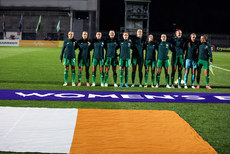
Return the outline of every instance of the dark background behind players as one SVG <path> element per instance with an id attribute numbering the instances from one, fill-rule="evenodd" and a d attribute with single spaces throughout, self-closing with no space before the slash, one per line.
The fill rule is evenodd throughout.
<path id="1" fill-rule="evenodd" d="M 150 32 L 154 32 L 158 31 L 163 32 L 171 32 L 178 28 L 183 29 L 181 30 L 185 32 L 208 33 L 215 33 L 230 34 L 229 26 L 230 28 L 230 22 L 228 22 L 230 13 L 230 6 L 228 1 L 220 0 L 218 2 L 214 1 L 202 0 L 203 1 L 198 0 L 188 1 L 184 0 L 172 1 L 167 1 L 167 3 L 164 1 L 152 0 L 150 4 Z M 110 0 L 101 0 L 100 3 L 101 10 L 100 11 L 100 28 L 102 31 L 110 29 L 114 29 L 115 31 L 119 31 L 120 27 L 124 27 L 124 21 L 125 7 L 124 0 L 118 0 L 114 1 Z M 174 27 L 173 23 L 177 24 Z M 209 26 L 203 26 L 207 24 Z"/>

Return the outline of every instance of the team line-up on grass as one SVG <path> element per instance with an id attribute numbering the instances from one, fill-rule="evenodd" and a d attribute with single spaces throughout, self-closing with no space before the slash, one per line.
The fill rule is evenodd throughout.
<path id="1" fill-rule="evenodd" d="M 160 87 L 160 76 L 162 67 L 164 67 L 166 83 L 166 88 L 174 88 L 174 80 L 176 71 L 178 67 L 178 88 L 181 88 L 182 72 L 183 67 L 185 67 L 184 82 L 184 88 L 188 88 L 187 84 L 189 69 L 191 69 L 191 88 L 196 89 L 194 88 L 200 89 L 200 77 L 202 66 L 205 71 L 206 88 L 211 89 L 209 82 L 209 66 L 213 61 L 210 43 L 207 40 L 207 35 L 202 35 L 199 42 L 196 39 L 196 34 L 192 33 L 189 40 L 186 41 L 182 36 L 182 30 L 177 30 L 174 37 L 168 43 L 166 34 L 161 34 L 161 41 L 159 42 L 154 41 L 153 35 L 149 34 L 147 42 L 143 40 L 143 30 L 138 29 L 135 36 L 131 41 L 128 32 L 123 32 L 123 38 L 119 41 L 115 36 L 115 31 L 111 30 L 109 32 L 109 38 L 105 40 L 102 39 L 102 33 L 97 31 L 95 40 L 90 41 L 88 38 L 88 33 L 85 31 L 82 32 L 82 39 L 75 41 L 73 32 L 68 32 L 68 38 L 64 42 L 60 58 L 61 64 L 63 61 L 64 69 L 64 82 L 63 86 L 67 86 L 69 65 L 71 65 L 72 77 L 72 86 L 76 86 L 75 81 L 75 75 L 76 57 L 75 50 L 79 48 L 78 61 L 79 70 L 78 75 L 78 82 L 77 86 L 81 86 L 81 83 L 83 66 L 85 66 L 86 74 L 87 86 L 90 86 L 89 81 L 90 53 L 93 49 L 92 68 L 93 66 L 92 75 L 92 87 L 96 86 L 95 82 L 97 65 L 99 64 L 100 68 L 100 79 L 102 87 L 108 87 L 108 77 L 110 66 L 112 66 L 114 83 L 114 87 L 118 87 L 117 82 L 117 77 L 116 66 L 119 65 L 120 73 L 119 72 L 120 83 L 119 87 L 129 87 L 128 82 L 128 75 L 131 64 L 132 64 L 132 83 L 131 87 L 135 87 L 135 77 L 137 65 L 138 65 L 139 79 L 139 87 L 142 87 L 143 74 L 142 69 L 144 63 L 145 69 L 145 73 L 144 77 L 145 83 L 144 88 L 148 87 L 148 74 L 151 69 L 151 87 L 154 88 L 155 77 L 156 79 L 156 88 Z M 169 69 L 170 65 L 169 58 L 169 50 L 172 50 L 172 56 L 171 63 L 172 67 L 171 78 L 171 87 L 169 84 Z M 197 85 L 195 88 L 195 75 L 197 71 Z M 120 49 L 120 54 L 116 53 L 118 49 Z M 155 68 L 157 68 L 156 78 L 155 76 Z M 123 79 L 125 76 L 125 84 L 123 84 Z M 106 50 L 105 57 L 104 56 L 104 50 Z M 132 57 L 130 56 L 131 52 L 132 48 Z M 156 60 L 156 51 L 158 52 Z M 185 62 L 184 59 L 184 53 L 185 55 Z M 104 65 L 105 67 L 105 74 L 104 71 Z M 143 56 L 145 51 L 145 57 Z"/>

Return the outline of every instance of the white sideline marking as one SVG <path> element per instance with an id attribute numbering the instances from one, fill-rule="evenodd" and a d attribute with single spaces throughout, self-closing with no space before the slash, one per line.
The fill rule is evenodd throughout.
<path id="1" fill-rule="evenodd" d="M 216 66 L 212 65 L 213 67 L 223 70 L 230 72 L 230 70 L 226 69 Z"/>

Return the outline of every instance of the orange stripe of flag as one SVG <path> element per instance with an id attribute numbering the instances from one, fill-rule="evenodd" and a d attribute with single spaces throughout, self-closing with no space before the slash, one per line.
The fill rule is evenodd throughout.
<path id="1" fill-rule="evenodd" d="M 175 112 L 171 111 L 143 110 L 114 110 L 92 109 L 78 109 L 78 116 L 71 148 L 69 153 L 82 153 L 80 154 L 89 153 L 137 153 L 197 153 L 217 153 L 207 142 L 203 140 L 195 130 L 184 120 L 177 114 Z"/>

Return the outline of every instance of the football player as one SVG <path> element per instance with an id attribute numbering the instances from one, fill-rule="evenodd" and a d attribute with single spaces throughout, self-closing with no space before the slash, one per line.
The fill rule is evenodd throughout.
<path id="1" fill-rule="evenodd" d="M 169 60 L 169 52 L 168 54 L 170 47 L 171 49 L 171 44 L 167 42 L 166 43 L 167 38 L 166 34 L 162 34 L 161 37 L 161 41 L 157 48 L 158 53 L 157 60 L 157 69 L 156 84 L 156 88 L 158 88 L 160 84 L 159 85 L 160 81 L 160 76 L 162 67 L 164 67 L 165 72 L 166 84 L 166 88 L 172 88 L 169 85 L 169 65 L 170 67 Z"/>
<path id="2" fill-rule="evenodd" d="M 197 87 L 195 88 L 199 89 L 200 87 L 200 76 L 202 67 L 204 68 L 205 72 L 206 88 L 208 89 L 212 89 L 209 84 L 209 78 L 210 80 L 209 73 L 209 64 L 212 64 L 213 60 L 211 49 L 211 47 L 210 43 L 207 42 L 207 35 L 202 35 L 200 39 L 201 43 L 201 46 L 200 44 L 199 49 L 198 61 L 197 66 L 198 66 L 197 73 Z"/>
<path id="3" fill-rule="evenodd" d="M 100 75 L 101 87 L 104 87 L 104 81 L 103 83 L 104 77 L 103 73 L 104 59 L 104 41 L 102 39 L 102 34 L 101 32 L 97 32 L 96 35 L 96 40 L 95 38 L 92 42 L 92 49 L 94 49 L 92 65 L 93 65 L 92 80 L 93 83 L 92 84 L 93 87 L 97 85 L 95 84 L 96 74 L 96 70 L 98 63 L 100 67 Z"/>
<path id="4" fill-rule="evenodd" d="M 125 86 L 128 88 L 129 87 L 128 82 L 128 73 L 131 63 L 130 56 L 130 52 L 132 43 L 129 39 L 129 35 L 128 32 L 123 32 L 123 40 L 121 40 L 119 44 L 120 48 L 119 64 L 120 68 L 120 86 L 118 87 L 123 87 L 123 73 L 125 69 Z"/>
<path id="5" fill-rule="evenodd" d="M 191 68 L 192 75 L 191 76 L 191 86 L 194 90 L 195 88 L 194 84 L 195 80 L 195 73 L 197 68 L 198 52 L 198 48 L 199 46 L 197 41 L 196 40 L 196 34 L 194 33 L 193 32 L 190 36 L 190 41 L 186 43 L 185 47 L 186 51 L 185 58 L 186 59 L 185 62 L 185 66 L 184 83 L 184 88 L 186 89 L 188 88 L 187 84 L 189 69 Z"/>
<path id="6" fill-rule="evenodd" d="M 136 35 L 136 36 L 132 41 L 132 86 L 130 87 L 135 87 L 135 77 L 137 64 L 138 64 L 139 80 L 139 87 L 142 87 L 142 81 L 143 75 L 142 70 L 144 58 L 143 59 L 144 44 L 145 42 L 142 37 L 143 36 L 143 32 L 142 29 L 138 29 Z"/>
<path id="7" fill-rule="evenodd" d="M 90 86 L 89 81 L 89 75 L 90 59 L 90 49 L 91 51 L 90 46 L 91 44 L 89 40 L 88 39 L 88 33 L 85 31 L 83 31 L 82 34 L 82 40 L 81 38 L 78 42 L 77 40 L 78 49 L 79 47 L 78 63 L 79 68 L 78 77 L 79 83 L 78 81 L 78 86 L 81 86 L 81 80 L 82 76 L 83 66 L 85 66 L 86 77 L 87 83 L 85 84 L 89 87 Z"/>
<path id="8" fill-rule="evenodd" d="M 67 39 L 64 41 L 60 57 L 60 62 L 62 63 L 63 61 L 64 69 L 64 82 L 63 86 L 67 86 L 68 76 L 69 65 L 71 65 L 72 77 L 72 86 L 76 86 L 75 81 L 75 74 L 76 58 L 75 49 L 77 48 L 76 44 L 76 40 L 74 38 L 74 32 L 69 32 L 68 35 L 68 39 Z M 63 54 L 64 56 L 64 62 L 63 59 Z"/>
<path id="9" fill-rule="evenodd" d="M 174 79 L 177 68 L 178 65 L 178 88 L 181 88 L 182 73 L 183 65 L 184 46 L 184 39 L 182 37 L 182 32 L 181 30 L 177 30 L 175 33 L 175 35 L 172 39 L 172 52 L 173 52 L 171 61 L 172 67 L 171 80 L 171 84 L 172 86 L 170 87 L 174 88 Z"/>
<path id="10" fill-rule="evenodd" d="M 151 67 L 151 87 L 154 88 L 155 74 L 156 57 L 156 51 L 155 53 L 156 47 L 156 43 L 153 42 L 153 36 L 151 33 L 148 37 L 148 40 L 145 45 L 144 48 L 146 52 L 145 55 L 145 86 L 143 87 L 147 88 L 148 84 L 148 76 L 150 65 Z"/>
<path id="11" fill-rule="evenodd" d="M 109 37 L 105 42 L 106 57 L 105 64 L 105 87 L 108 87 L 108 74 L 110 67 L 111 66 L 112 66 L 113 74 L 114 83 L 114 87 L 118 87 L 117 82 L 117 77 L 116 66 L 118 65 L 117 54 L 117 49 L 119 48 L 118 41 L 115 37 L 115 32 L 114 30 L 110 30 L 109 33 Z"/>

